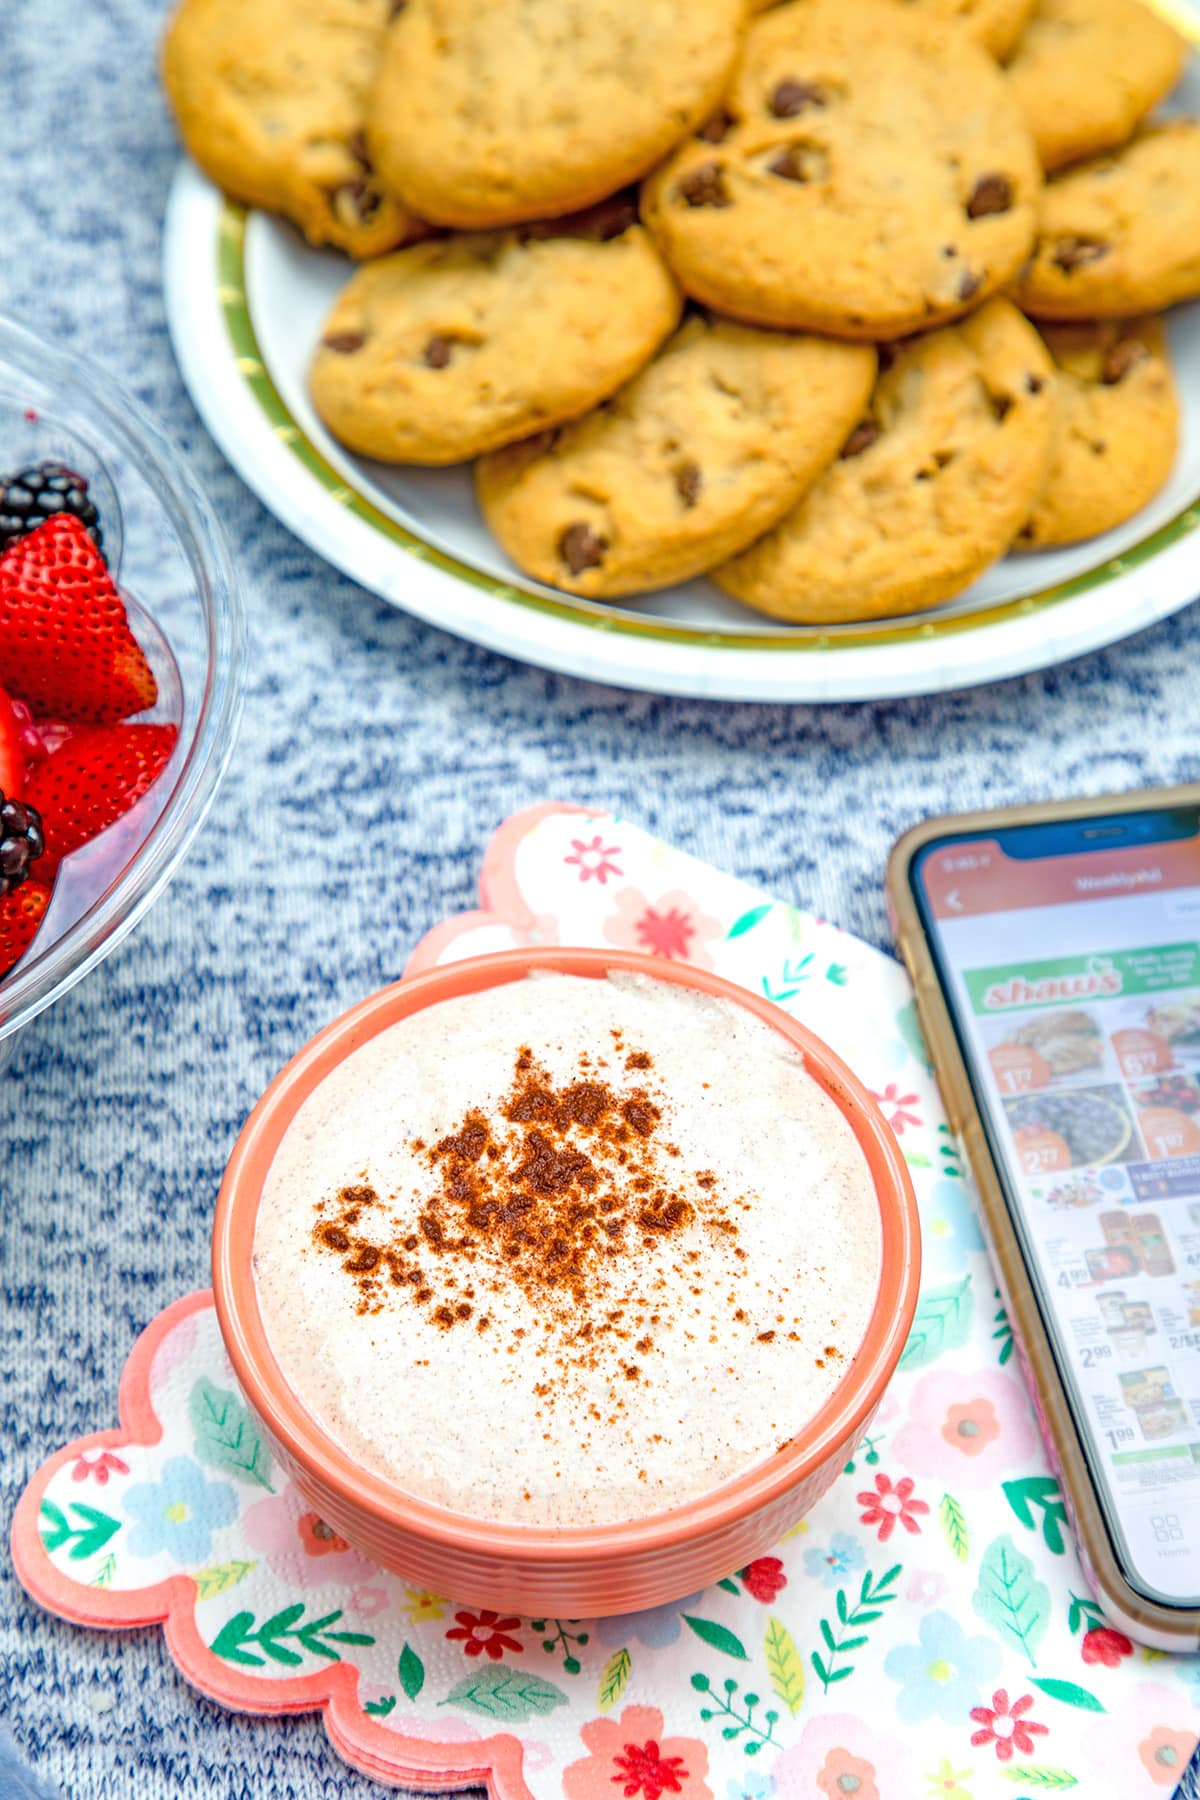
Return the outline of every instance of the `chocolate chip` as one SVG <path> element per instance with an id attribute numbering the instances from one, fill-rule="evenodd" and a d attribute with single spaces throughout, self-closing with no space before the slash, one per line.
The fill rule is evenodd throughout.
<path id="1" fill-rule="evenodd" d="M 732 203 L 725 185 L 722 166 L 715 161 L 702 164 L 690 172 L 679 184 L 678 191 L 682 199 L 691 207 L 710 207 L 724 208 Z"/>
<path id="2" fill-rule="evenodd" d="M 840 455 L 842 460 L 854 458 L 866 451 L 882 435 L 882 429 L 876 420 L 868 416 L 858 423 L 843 446 Z"/>
<path id="3" fill-rule="evenodd" d="M 769 110 L 777 118 L 789 118 L 797 116 L 808 107 L 824 108 L 828 103 L 827 93 L 819 84 L 795 79 L 785 79 L 777 84 L 769 99 Z"/>
<path id="4" fill-rule="evenodd" d="M 442 370 L 449 365 L 452 355 L 452 341 L 442 334 L 436 333 L 430 337 L 423 350 L 423 360 L 428 367 L 435 370 Z"/>
<path id="5" fill-rule="evenodd" d="M 1110 347 L 1103 360 L 1101 379 L 1104 385 L 1116 385 L 1138 364 L 1149 357 L 1150 353 L 1146 345 L 1136 338 L 1123 338 Z"/>
<path id="6" fill-rule="evenodd" d="M 966 301 L 972 298 L 979 290 L 983 283 L 983 278 L 980 274 L 968 269 L 962 275 L 958 288 L 958 296 L 960 300 Z"/>
<path id="7" fill-rule="evenodd" d="M 349 227 L 367 223 L 378 211 L 381 204 L 381 196 L 365 179 L 359 178 L 353 181 L 342 184 L 333 190 L 332 199 L 335 212 L 343 224 Z"/>
<path id="8" fill-rule="evenodd" d="M 1028 373 L 1024 381 L 1029 394 L 1035 395 L 1040 394 L 1045 386 L 1044 378 L 1034 373 Z"/>
<path id="9" fill-rule="evenodd" d="M 1011 396 L 993 392 L 988 390 L 988 398 L 995 418 L 998 423 L 1003 422 L 1012 408 L 1014 402 Z"/>
<path id="10" fill-rule="evenodd" d="M 583 522 L 576 522 L 564 530 L 559 539 L 558 550 L 560 556 L 572 574 L 577 575 L 589 568 L 598 567 L 603 563 L 607 542 L 595 533 L 589 525 Z"/>
<path id="11" fill-rule="evenodd" d="M 732 116 L 723 109 L 713 115 L 696 131 L 695 136 L 704 141 L 715 144 L 722 142 L 734 123 Z"/>
<path id="12" fill-rule="evenodd" d="M 1064 272 L 1068 273 L 1076 268 L 1101 259 L 1108 254 L 1109 244 L 1097 239 L 1079 236 L 1069 236 L 1059 240 L 1052 259 L 1053 263 Z"/>
<path id="13" fill-rule="evenodd" d="M 322 347 L 339 354 L 353 354 L 363 347 L 366 341 L 366 334 L 355 332 L 341 332 L 322 338 Z"/>
<path id="14" fill-rule="evenodd" d="M 893 365 L 896 359 L 897 352 L 895 346 L 889 343 L 882 343 L 877 346 L 878 368 L 881 373 L 888 371 Z"/>
<path id="15" fill-rule="evenodd" d="M 779 152 L 767 166 L 768 172 L 782 179 L 800 183 L 824 179 L 827 167 L 827 160 L 823 151 L 812 145 L 790 145 Z"/>
<path id="16" fill-rule="evenodd" d="M 347 141 L 347 146 L 357 162 L 366 170 L 373 168 L 367 145 L 366 134 L 362 128 L 358 128 L 351 135 Z"/>
<path id="17" fill-rule="evenodd" d="M 407 0 L 392 0 L 389 9 L 387 22 L 391 24 L 405 9 L 407 4 Z"/>
<path id="18" fill-rule="evenodd" d="M 1005 175 L 992 173 L 979 178 L 966 205 L 967 217 L 973 220 L 986 216 L 1008 212 L 1013 203 L 1013 191 L 1011 182 Z"/>
<path id="19" fill-rule="evenodd" d="M 702 486 L 702 473 L 700 468 L 695 462 L 689 461 L 680 465 L 675 473 L 675 485 L 678 493 L 685 506 L 690 509 L 697 503 Z"/>

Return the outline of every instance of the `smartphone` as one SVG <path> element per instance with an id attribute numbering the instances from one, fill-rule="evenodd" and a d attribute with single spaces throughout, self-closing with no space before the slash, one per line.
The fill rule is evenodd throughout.
<path id="1" fill-rule="evenodd" d="M 888 903 L 947 1110 L 973 1167 L 1002 1291 L 1085 1565 L 1103 1608 L 1129 1635 L 1160 1649 L 1200 1648 L 1200 785 L 935 819 L 907 833 L 893 850 L 888 873 Z"/>

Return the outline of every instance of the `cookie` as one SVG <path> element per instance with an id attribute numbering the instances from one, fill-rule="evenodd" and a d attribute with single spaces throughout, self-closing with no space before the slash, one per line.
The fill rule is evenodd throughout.
<path id="1" fill-rule="evenodd" d="M 1039 220 L 1035 253 L 1014 294 L 1019 306 L 1037 318 L 1087 319 L 1137 316 L 1200 295 L 1200 120 L 1178 120 L 1144 130 L 1122 150 L 1067 170 L 1046 184 Z"/>
<path id="2" fill-rule="evenodd" d="M 465 460 L 587 411 L 634 375 L 678 323 L 682 297 L 632 205 L 608 204 L 533 233 L 460 234 L 413 246 L 359 268 L 338 299 L 325 325 L 310 373 L 310 389 L 317 412 L 336 437 L 354 451 L 386 461 L 442 464 Z"/>
<path id="3" fill-rule="evenodd" d="M 1039 0 L 1006 71 L 1033 136 L 1043 167 L 1049 171 L 1125 143 L 1153 106 L 1168 92 L 1180 75 L 1185 57 L 1185 43 L 1172 27 L 1138 0 Z"/>
<path id="4" fill-rule="evenodd" d="M 366 148 L 366 103 L 376 76 L 392 0 L 182 0 L 169 22 L 162 45 L 162 77 L 184 144 L 199 167 L 233 199 L 289 217 L 314 245 L 334 245 L 358 257 L 376 256 L 428 231 L 379 186 Z"/>
<path id="5" fill-rule="evenodd" d="M 783 514 L 835 453 L 869 397 L 876 361 L 874 349 L 766 332 L 692 314 L 650 365 L 609 402 L 573 425 L 483 458 L 477 466 L 477 491 L 487 523 L 516 566 L 542 582 L 582 595 L 605 598 L 647 591 L 689 579 L 744 547 Z"/>
<path id="6" fill-rule="evenodd" d="M 792 0 L 754 22 L 724 112 L 672 156 L 643 187 L 643 213 L 687 293 L 744 321 L 863 339 L 903 335 L 962 314 L 1013 277 L 1031 249 L 1041 174 L 1029 135 L 1001 71 L 968 37 L 891 0 Z"/>
<path id="7" fill-rule="evenodd" d="M 920 611 L 957 595 L 1005 552 L 1035 502 L 1046 471 L 1053 423 L 1052 362 L 1035 329 L 1006 301 L 998 298 L 961 323 L 902 343 L 881 356 L 881 372 L 869 411 L 848 437 L 840 456 L 777 527 L 713 576 L 723 589 L 761 612 L 796 623 L 838 623 Z"/>
<path id="8" fill-rule="evenodd" d="M 940 22 L 959 24 L 973 40 L 995 57 L 1004 58 L 1017 41 L 1032 8 L 1033 0 L 897 0 L 900 4 Z M 759 12 L 779 3 L 779 0 L 751 0 L 751 12 Z"/>
<path id="9" fill-rule="evenodd" d="M 1170 476 L 1179 440 L 1179 406 L 1163 324 L 1156 317 L 1131 320 L 1047 325 L 1043 334 L 1056 365 L 1055 425 L 1049 467 L 1043 490 L 1017 541 L 1018 547 L 1039 548 L 1072 543 L 1105 532 L 1132 516 L 1158 492 Z"/>
<path id="10" fill-rule="evenodd" d="M 738 48 L 746 0 L 532 0 L 514 6 L 470 0 L 406 0 L 390 30 L 368 132 L 384 181 L 408 206 L 443 225 L 482 229 L 565 213 L 603 198 L 645 173 L 714 108 L 727 82 Z"/>

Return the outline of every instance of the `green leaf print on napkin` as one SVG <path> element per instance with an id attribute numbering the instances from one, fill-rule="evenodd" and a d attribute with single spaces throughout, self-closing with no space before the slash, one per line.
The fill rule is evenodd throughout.
<path id="1" fill-rule="evenodd" d="M 970 1535 L 964 1512 L 952 1495 L 944 1493 L 939 1504 L 939 1517 L 945 1538 L 956 1560 L 966 1561 L 969 1555 Z"/>
<path id="2" fill-rule="evenodd" d="M 613 1653 L 604 1665 L 598 1686 L 597 1705 L 600 1712 L 610 1711 L 626 1688 L 630 1677 L 632 1660 L 628 1647 L 621 1647 Z"/>
<path id="3" fill-rule="evenodd" d="M 805 1678 L 803 1658 L 786 1627 L 776 1618 L 770 1617 L 767 1624 L 764 1642 L 765 1658 L 773 1689 L 793 1717 L 801 1710 L 805 1692 Z"/>
<path id="4" fill-rule="evenodd" d="M 730 1630 L 718 1622 L 682 1614 L 684 1622 L 703 1642 L 739 1660 L 749 1661 L 748 1654 L 740 1639 Z"/>
<path id="5" fill-rule="evenodd" d="M 422 1660 L 406 1640 L 398 1664 L 398 1674 L 401 1686 L 409 1700 L 415 1700 L 423 1688 L 425 1679 L 425 1669 Z"/>
<path id="6" fill-rule="evenodd" d="M 1061 1792 L 1078 1786 L 1077 1778 L 1066 1769 L 1047 1766 L 1011 1764 L 997 1771 L 1005 1780 L 1048 1792 Z"/>
<path id="7" fill-rule="evenodd" d="M 198 1461 L 223 1472 L 242 1482 L 261 1486 L 269 1492 L 275 1492 L 265 1473 L 270 1466 L 270 1457 L 265 1442 L 247 1409 L 232 1391 L 219 1388 L 203 1375 L 194 1384 L 188 1402 L 189 1417 L 194 1435 L 194 1453 Z"/>
<path id="8" fill-rule="evenodd" d="M 932 1069 L 932 1064 L 918 1018 L 915 1000 L 911 998 L 896 1014 L 896 1024 L 900 1037 L 918 1062 L 927 1069 Z"/>
<path id="9" fill-rule="evenodd" d="M 546 1715 L 559 1706 L 568 1704 L 567 1696 L 557 1686 L 540 1676 L 499 1666 L 495 1666 L 477 1671 L 457 1682 L 440 1705 L 452 1704 L 487 1717 L 517 1722 L 536 1716 Z"/>
<path id="10" fill-rule="evenodd" d="M 910 1371 L 925 1367 L 946 1351 L 962 1347 L 968 1341 L 973 1317 L 973 1298 L 969 1273 L 957 1282 L 928 1290 L 920 1295 L 910 1335 L 900 1360 L 900 1369 Z"/>
<path id="11" fill-rule="evenodd" d="M 336 1645 L 367 1646 L 376 1642 L 372 1636 L 354 1632 L 329 1630 L 342 1616 L 341 1608 L 304 1623 L 305 1602 L 292 1603 L 256 1626 L 254 1613 L 242 1610 L 227 1620 L 209 1647 L 213 1654 L 242 1665 L 261 1666 L 268 1660 L 287 1666 L 298 1666 L 303 1660 L 302 1655 L 283 1639 L 291 1639 L 310 1653 L 334 1662 L 341 1661 Z"/>
<path id="12" fill-rule="evenodd" d="M 1004 1482 L 1002 1488 L 1011 1509 L 1023 1525 L 1032 1530 L 1038 1527 L 1031 1508 L 1035 1507 L 1041 1511 L 1041 1533 L 1046 1546 L 1053 1554 L 1062 1555 L 1065 1550 L 1063 1528 L 1067 1522 L 1067 1515 L 1058 1482 L 1052 1475 L 1040 1475 Z"/>
<path id="13" fill-rule="evenodd" d="M 252 1561 L 236 1559 L 225 1563 L 211 1565 L 192 1573 L 192 1578 L 196 1584 L 198 1599 L 203 1600 L 215 1597 L 227 1591 L 244 1579 L 257 1565 Z"/>
<path id="14" fill-rule="evenodd" d="M 68 1556 L 71 1561 L 84 1560 L 102 1549 L 120 1528 L 121 1521 L 83 1503 L 70 1502 L 67 1510 L 83 1523 L 72 1526 L 67 1517 L 53 1501 L 43 1498 L 40 1511 L 42 1541 L 47 1552 L 54 1552 L 73 1540 Z"/>
<path id="15" fill-rule="evenodd" d="M 1035 1652 L 1045 1634 L 1049 1622 L 1050 1590 L 1036 1578 L 1032 1562 L 1018 1550 L 1009 1535 L 1001 1535 L 990 1544 L 982 1559 L 979 1582 L 972 1601 L 975 1612 L 1035 1666 Z"/>
<path id="16" fill-rule="evenodd" d="M 1059 1679 L 1030 1677 L 1031 1684 L 1052 1698 L 1071 1706 L 1090 1711 L 1104 1713 L 1106 1709 L 1099 1699 L 1088 1690 L 1072 1682 Z"/>
<path id="17" fill-rule="evenodd" d="M 729 928 L 726 940 L 731 940 L 743 935 L 754 928 L 772 911 L 773 902 L 756 905 L 740 915 Z"/>

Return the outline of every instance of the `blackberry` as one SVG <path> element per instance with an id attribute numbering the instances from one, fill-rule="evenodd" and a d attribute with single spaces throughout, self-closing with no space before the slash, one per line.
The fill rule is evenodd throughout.
<path id="1" fill-rule="evenodd" d="M 0 791 L 0 896 L 10 893 L 25 881 L 30 872 L 30 865 L 43 854 L 45 847 L 44 831 L 40 814 L 32 805 L 8 799 Z"/>
<path id="2" fill-rule="evenodd" d="M 10 543 L 26 535 L 54 514 L 67 513 L 79 518 L 99 551 L 103 554 L 102 530 L 98 511 L 90 496 L 87 480 L 76 471 L 59 462 L 44 461 L 0 478 L 0 552 Z"/>

